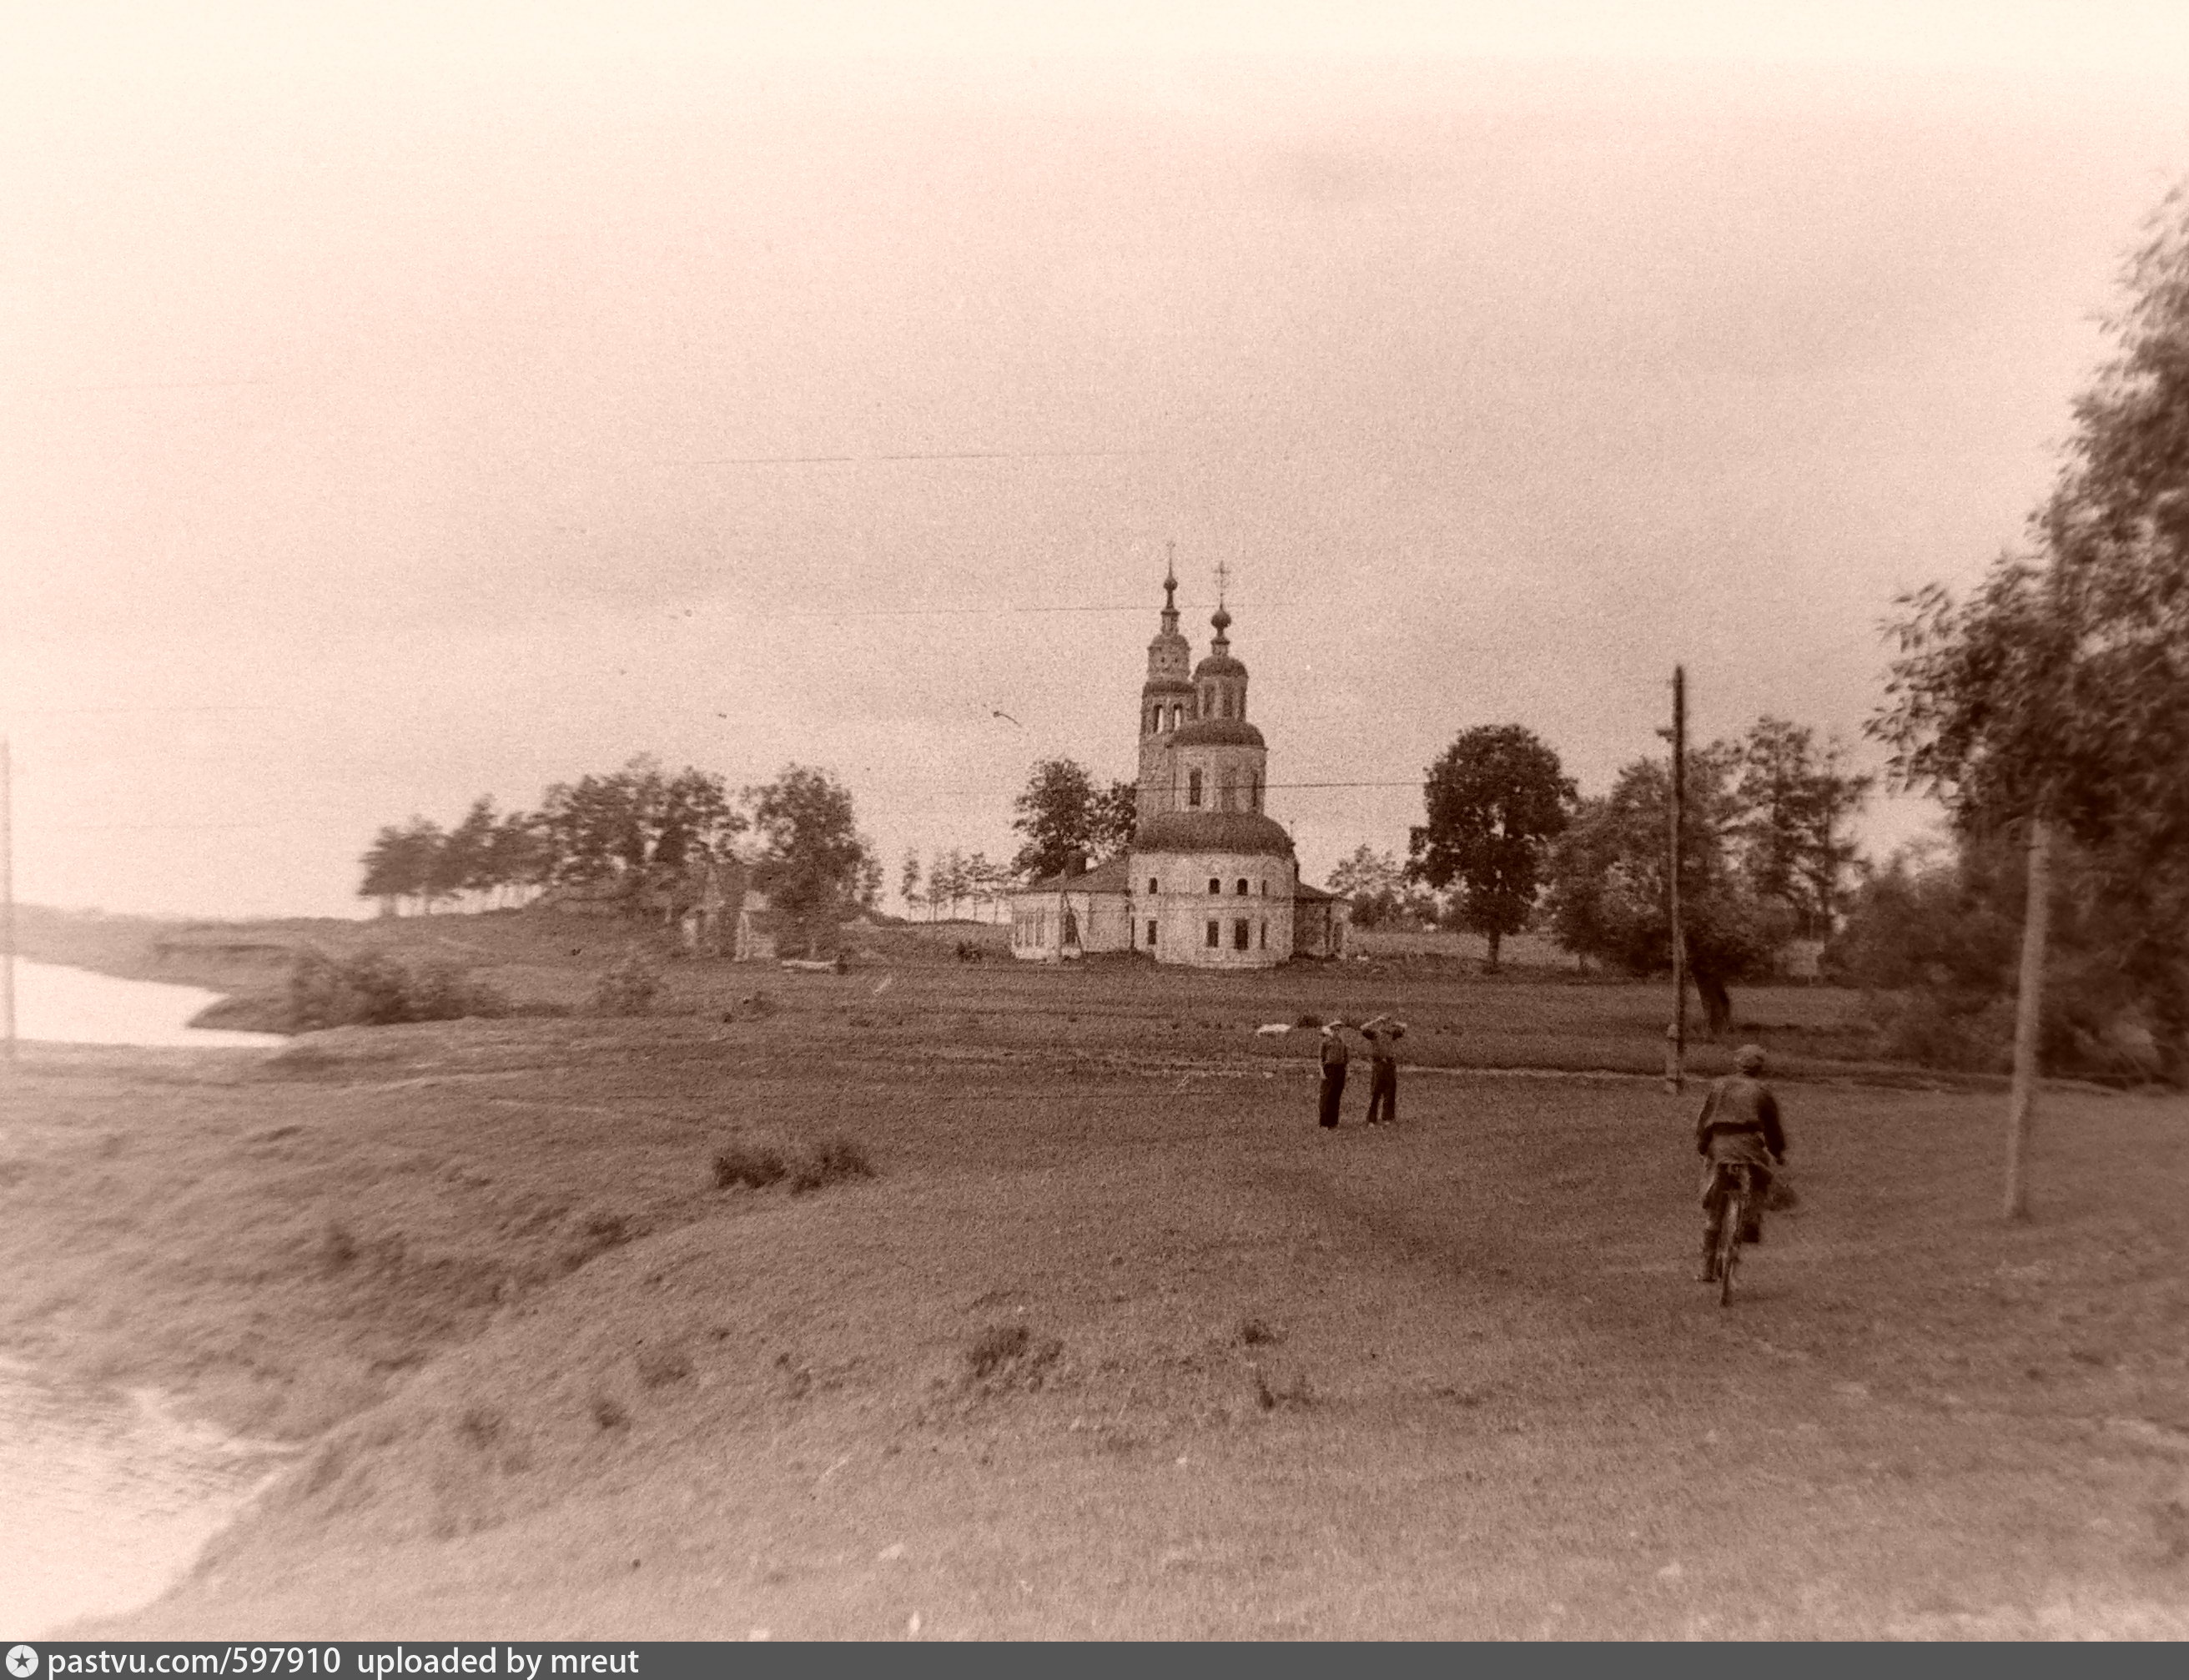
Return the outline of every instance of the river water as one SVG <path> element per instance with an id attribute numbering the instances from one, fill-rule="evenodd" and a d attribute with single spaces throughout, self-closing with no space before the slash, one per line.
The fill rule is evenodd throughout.
<path id="1" fill-rule="evenodd" d="M 0 1572 L 0 1629 L 8 1638 L 46 1637 L 82 1617 L 122 1613 L 150 1602 L 190 1567 L 206 1542 L 278 1469 L 291 1449 L 237 1440 L 174 1417 L 150 1390 L 116 1391 L 62 1386 L 14 1361 L 0 1360 L 0 1505 L 8 1534 Z"/>
<path id="2" fill-rule="evenodd" d="M 192 1028 L 186 1023 L 223 994 L 201 988 L 150 981 L 119 979 L 82 970 L 18 959 L 15 966 L 17 1033 L 25 1041 L 164 1047 L 272 1047 L 286 1042 L 280 1035 Z"/>
<path id="3" fill-rule="evenodd" d="M 0 1358 L 0 1638 L 42 1638 L 84 1616 L 118 1614 L 150 1602 L 189 1568 L 205 1545 L 279 1467 L 286 1450 L 236 1440 L 177 1417 L 151 1390 L 123 1392 L 58 1384 L 28 1366 Z M 192 1029 L 185 1023 L 220 994 L 197 988 L 118 979 L 50 964 L 19 960 L 15 969 L 18 1035 L 25 1040 L 96 1044 L 269 1048 L 286 1041 L 277 1035 Z"/>

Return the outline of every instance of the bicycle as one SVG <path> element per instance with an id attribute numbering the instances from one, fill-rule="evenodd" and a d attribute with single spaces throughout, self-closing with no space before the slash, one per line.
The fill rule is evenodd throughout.
<path id="1" fill-rule="evenodd" d="M 1719 1304 L 1722 1308 L 1730 1306 L 1734 1276 L 1743 1242 L 1742 1233 L 1749 1223 L 1755 1191 L 1752 1166 L 1744 1162 L 1723 1162 L 1721 1168 L 1726 1174 L 1726 1191 L 1714 1262 L 1719 1289 Z"/>

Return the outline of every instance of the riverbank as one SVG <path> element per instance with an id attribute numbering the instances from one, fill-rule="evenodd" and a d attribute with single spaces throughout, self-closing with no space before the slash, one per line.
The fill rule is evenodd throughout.
<path id="1" fill-rule="evenodd" d="M 2179 1099 L 2052 1093 L 2037 1139 L 2038 1222 L 1997 1223 L 1995 1098 L 1809 1084 L 1789 1090 L 1800 1211 L 1775 1221 L 1729 1313 L 1688 1281 L 1695 1225 L 1688 1104 L 1645 1086 L 1453 1074 L 1406 1083 L 1397 1132 L 1315 1131 L 1304 1056 L 1247 1054 L 1236 1027 L 1114 1053 L 1101 1021 L 884 1015 L 905 988 L 857 974 L 781 987 L 764 1015 L 460 1023 L 316 1035 L 270 1057 L 34 1053 L 0 1088 L 0 1343 L 51 1370 L 178 1389 L 229 1428 L 303 1444 L 308 1456 L 173 1595 L 99 1631 L 141 1637 L 795 1637 L 962 1636 L 1604 1636 L 2188 1632 L 2189 1383 L 2181 1355 L 2189 1112 Z M 717 1156 L 834 1141 L 863 1151 L 878 1174 L 816 1190 L 718 1188 Z M 992 978 L 1030 1013 L 1061 995 L 1023 975 Z"/>

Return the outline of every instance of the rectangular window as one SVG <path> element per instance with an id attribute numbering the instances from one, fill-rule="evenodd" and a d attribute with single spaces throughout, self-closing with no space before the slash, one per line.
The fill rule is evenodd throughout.
<path id="1" fill-rule="evenodd" d="M 1212 896 L 1221 895 L 1221 882 L 1219 878 L 1209 878 L 1208 884 L 1208 891 Z"/>
<path id="2" fill-rule="evenodd" d="M 1247 878 L 1237 878 L 1235 883 L 1235 893 L 1238 896 L 1247 896 L 1249 891 L 1249 884 Z"/>
<path id="3" fill-rule="evenodd" d="M 1155 949 L 1157 941 L 1157 923 L 1151 919 L 1146 923 L 1146 945 L 1149 949 Z"/>
<path id="4" fill-rule="evenodd" d="M 1233 937 L 1234 949 L 1243 952 L 1250 949 L 1251 924 L 1247 919 L 1240 918 L 1234 920 Z"/>
<path id="5" fill-rule="evenodd" d="M 1213 919 L 1206 923 L 1206 945 L 1210 948 L 1218 948 L 1220 944 L 1220 923 Z"/>
<path id="6" fill-rule="evenodd" d="M 1199 808 L 1202 802 L 1202 772 L 1197 768 L 1190 771 L 1188 779 L 1188 806 L 1192 808 Z"/>
<path id="7" fill-rule="evenodd" d="M 1149 878 L 1147 891 L 1150 896 L 1156 896 L 1159 894 L 1160 889 L 1158 878 Z"/>
<path id="8" fill-rule="evenodd" d="M 1268 948 L 1266 920 L 1259 924 L 1259 948 L 1265 950 Z"/>

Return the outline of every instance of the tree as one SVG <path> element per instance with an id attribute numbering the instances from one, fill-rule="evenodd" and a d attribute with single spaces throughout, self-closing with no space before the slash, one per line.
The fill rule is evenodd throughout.
<path id="1" fill-rule="evenodd" d="M 1866 800 L 1873 778 L 1846 771 L 1844 749 L 1835 744 L 1819 750 L 1812 729 L 1767 716 L 1756 721 L 1741 744 L 1740 778 L 1734 793 L 1737 839 L 1742 870 L 1754 891 L 1786 904 L 1796 917 L 1797 931 L 1809 937 L 1829 938 L 1846 874 L 1858 852 L 1848 833 L 1849 821 Z"/>
<path id="2" fill-rule="evenodd" d="M 837 927 L 871 880 L 872 846 L 857 831 L 852 795 L 826 771 L 793 764 L 786 767 L 772 783 L 745 789 L 753 827 L 764 849 L 755 868 L 755 882 L 772 905 L 800 930 L 809 955 L 822 943 L 834 944 Z"/>
<path id="3" fill-rule="evenodd" d="M 1370 931 L 1395 922 L 1406 911 L 1406 873 L 1390 851 L 1377 852 L 1365 842 L 1332 869 L 1327 879 L 1327 890 L 1349 900 L 1352 924 Z"/>
<path id="4" fill-rule="evenodd" d="M 1581 800 L 1551 853 L 1548 905 L 1555 936 L 1566 948 L 1643 975 L 1663 971 L 1671 964 L 1667 838 L 1670 819 L 1670 766 L 1651 758 L 1626 765 L 1607 796 Z M 1731 1026 L 1730 983 L 1765 970 L 1791 929 L 1791 914 L 1755 892 L 1735 868 L 1731 842 L 1739 811 L 1730 782 L 1740 750 L 1729 743 L 1689 750 L 1683 811 L 1681 897 L 1690 974 L 1714 1033 Z"/>
<path id="5" fill-rule="evenodd" d="M 380 899 L 383 914 L 399 914 L 403 898 L 421 892 L 424 879 L 424 860 L 420 857 L 407 830 L 397 825 L 383 825 L 360 860 L 363 875 L 358 896 Z"/>
<path id="6" fill-rule="evenodd" d="M 909 909 L 919 902 L 919 893 L 922 875 L 920 860 L 916 850 L 908 849 L 902 863 L 899 882 L 900 895 Z"/>
<path id="7" fill-rule="evenodd" d="M 1425 824 L 1411 829 L 1406 877 L 1440 890 L 1456 887 L 1459 921 L 1488 940 L 1488 968 L 1498 968 L 1502 938 L 1523 929 L 1536 902 L 1551 844 L 1564 830 L 1577 790 L 1553 750 L 1521 725 L 1479 726 L 1462 733 L 1425 774 Z"/>
<path id="8" fill-rule="evenodd" d="M 1104 861 L 1128 849 L 1137 829 L 1137 784 L 1132 782 L 1115 781 L 1096 795 L 1091 812 L 1089 831 L 1089 850 L 1094 858 Z"/>
<path id="9" fill-rule="evenodd" d="M 498 895 L 506 902 L 523 901 L 549 880 L 554 862 L 551 848 L 540 831 L 538 817 L 526 812 L 511 812 L 504 816 L 488 844 L 489 871 Z"/>
<path id="10" fill-rule="evenodd" d="M 2098 875 L 2138 914 L 2123 965 L 2136 973 L 2168 1078 L 2181 1079 L 2189 1025 L 2189 982 L 2183 979 L 2181 915 L 2189 902 L 2189 198 L 2178 186 L 2163 205 L 2123 276 L 2127 303 L 2106 325 L 2118 351 L 2073 405 L 2076 429 L 2055 489 L 2031 520 L 2032 552 L 2002 556 L 1965 603 L 1936 585 L 1900 599 L 1886 702 L 1869 727 L 1891 747 L 1892 782 L 1939 795 L 1965 834 L 2016 831 L 2024 838 L 2027 882 L 2005 1204 L 2011 1219 L 2028 1213 L 2022 1164 L 2035 1097 L 2056 830 L 2097 859 Z"/>
<path id="11" fill-rule="evenodd" d="M 453 893 L 484 895 L 491 891 L 495 884 L 493 874 L 493 844 L 500 825 L 491 795 L 476 799 L 461 820 L 447 834 L 442 848 L 438 874 L 442 883 Z"/>
<path id="12" fill-rule="evenodd" d="M 1112 856 L 1129 845 L 1135 824 L 1136 790 L 1133 783 L 1117 782 L 1099 789 L 1085 767 L 1067 757 L 1038 761 L 1026 787 L 1015 801 L 1014 830 L 1026 837 L 1010 866 L 1021 875 L 1033 880 L 1060 874 L 1083 860 Z"/>
<path id="13" fill-rule="evenodd" d="M 693 862 L 726 855 L 730 840 L 748 826 L 745 816 L 732 806 L 721 777 L 688 767 L 670 778 L 652 757 L 640 755 L 617 772 L 551 786 L 544 795 L 536 828 L 551 851 L 553 879 L 577 885 L 617 887 L 635 898 L 647 889 L 667 886 Z"/>

